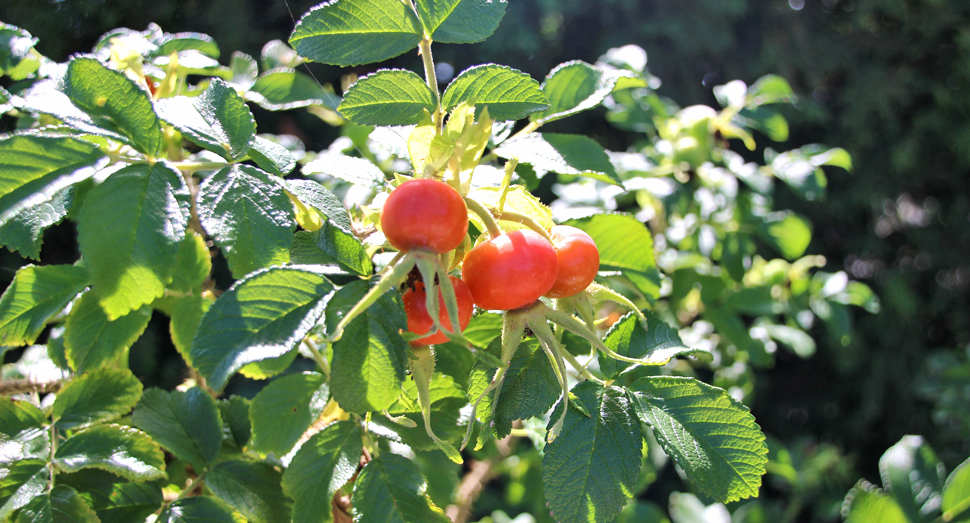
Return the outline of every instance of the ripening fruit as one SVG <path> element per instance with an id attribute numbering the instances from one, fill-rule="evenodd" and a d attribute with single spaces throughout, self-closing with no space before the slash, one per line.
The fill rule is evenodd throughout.
<path id="1" fill-rule="evenodd" d="M 499 236 L 476 246 L 465 257 L 462 267 L 462 280 L 468 285 L 475 303 L 481 308 L 495 310 L 509 310 L 528 306 L 550 290 L 555 283 L 558 271 L 558 261 L 555 249 L 542 235 L 530 230 L 515 230 Z"/>
<path id="2" fill-rule="evenodd" d="M 461 244 L 465 237 L 468 227 L 467 208 L 461 195 L 448 184 L 430 179 L 416 179 L 404 183 L 390 193 L 381 212 L 381 227 L 388 242 L 403 253 L 417 250 L 439 254 L 451 251 Z"/>
<path id="3" fill-rule="evenodd" d="M 426 306 L 426 294 L 424 282 L 416 282 L 414 289 L 409 289 L 402 294 L 402 299 L 407 317 L 408 330 L 414 334 L 421 335 L 430 331 L 433 326 L 433 322 Z M 455 291 L 457 301 L 459 325 L 463 331 L 469 323 L 472 315 L 474 303 L 471 292 L 462 280 L 454 277 L 449 277 Z M 440 331 L 429 336 L 411 341 L 411 345 L 427 345 L 444 343 L 448 341 L 447 335 Z M 446 330 L 451 333 L 451 322 L 439 287 L 439 321 Z"/>
<path id="4" fill-rule="evenodd" d="M 586 232 L 571 226 L 558 225 L 550 228 L 550 234 L 558 259 L 558 274 L 555 284 L 544 296 L 555 298 L 563 298 L 572 296 L 584 291 L 595 278 L 599 269 L 599 254 L 597 246 L 593 240 Z"/>

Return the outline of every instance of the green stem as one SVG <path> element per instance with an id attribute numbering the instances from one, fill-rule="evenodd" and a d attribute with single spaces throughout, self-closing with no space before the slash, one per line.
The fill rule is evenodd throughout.
<path id="1" fill-rule="evenodd" d="M 520 213 L 512 211 L 502 211 L 499 216 L 499 220 L 516 222 L 526 226 L 530 229 L 538 233 L 552 243 L 552 240 L 547 231 L 530 217 Z"/>
<path id="2" fill-rule="evenodd" d="M 414 267 L 416 260 L 414 256 L 407 256 L 403 258 L 403 262 L 395 266 L 393 270 L 385 275 L 376 286 L 375 286 L 356 304 L 348 311 L 336 326 L 327 339 L 330 344 L 340 339 L 346 326 L 355 318 L 364 312 L 384 294 L 397 285 L 405 281 L 410 270 Z"/>
<path id="3" fill-rule="evenodd" d="M 329 383 L 330 379 L 330 369 L 328 364 L 315 344 L 307 336 L 303 341 L 307 347 L 317 365 L 318 365 L 325 375 Z"/>
<path id="4" fill-rule="evenodd" d="M 498 224 L 491 213 L 482 204 L 471 198 L 465 197 L 464 199 L 467 207 L 482 219 L 491 239 L 494 239 L 503 234 Z"/>
<path id="5" fill-rule="evenodd" d="M 431 48 L 431 38 L 423 38 L 419 44 L 420 53 L 423 62 L 428 85 L 434 95 L 435 111 L 433 118 L 436 127 L 440 130 L 442 119 L 442 110 L 440 97 Z"/>
<path id="6" fill-rule="evenodd" d="M 219 170 L 232 164 L 221 162 L 176 162 L 172 165 L 181 171 L 190 173 L 201 170 Z"/>
<path id="7" fill-rule="evenodd" d="M 568 350 L 563 349 L 561 354 L 566 361 L 576 370 L 580 377 L 602 384 L 605 383 L 591 374 L 586 367 L 580 364 L 572 354 L 568 352 Z"/>
<path id="8" fill-rule="evenodd" d="M 521 136 L 528 134 L 537 130 L 541 127 L 542 123 L 538 121 L 531 121 L 523 128 L 505 141 L 510 141 Z"/>
<path id="9" fill-rule="evenodd" d="M 50 476 L 49 493 L 54 488 L 56 472 L 55 469 L 54 462 L 57 449 L 57 432 L 55 424 L 52 421 L 50 428 L 50 461 L 49 459 Z"/>
<path id="10" fill-rule="evenodd" d="M 196 476 L 190 483 L 186 488 L 181 491 L 174 501 L 177 501 L 184 498 L 193 492 L 204 479 L 205 476 L 209 469 L 206 469 Z"/>

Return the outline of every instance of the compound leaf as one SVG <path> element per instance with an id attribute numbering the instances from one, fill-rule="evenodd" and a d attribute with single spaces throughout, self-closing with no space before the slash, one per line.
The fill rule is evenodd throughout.
<path id="1" fill-rule="evenodd" d="M 179 172 L 166 161 L 160 161 L 152 165 L 142 163 L 129 166 L 114 173 L 88 193 L 78 219 L 78 243 L 86 262 L 99 303 L 111 320 L 121 317 L 163 295 L 166 285 L 172 281 L 172 269 L 187 227 L 190 210 L 190 194 Z"/>
<path id="2" fill-rule="evenodd" d="M 53 464 L 63 471 L 72 472 L 87 468 L 99 468 L 126 478 L 132 481 L 146 481 L 165 477 L 165 464 L 163 451 L 148 435 L 134 428 L 110 424 L 95 426 L 74 434 L 58 447 Z"/>
<path id="3" fill-rule="evenodd" d="M 591 381 L 584 381 L 572 388 L 573 400 L 581 405 L 582 410 L 570 408 L 563 414 L 561 402 L 549 424 L 550 428 L 559 416 L 566 415 L 562 431 L 558 438 L 546 445 L 542 463 L 542 475 L 547 504 L 553 517 L 562 523 L 607 522 L 615 518 L 635 492 L 640 471 L 642 454 L 642 437 L 636 420 L 631 411 L 630 402 L 623 390 L 613 387 L 605 388 Z"/>
<path id="4" fill-rule="evenodd" d="M 515 120 L 523 118 L 534 112 L 549 109 L 549 104 L 538 83 L 527 74 L 509 67 L 492 64 L 484 64 L 466 69 L 448 85 L 442 97 L 442 106 L 449 111 L 464 101 L 475 105 L 477 110 L 487 106 L 489 115 L 494 121 Z"/>
<path id="5" fill-rule="evenodd" d="M 373 459 L 364 467 L 355 483 L 352 501 L 353 501 L 354 521 L 361 523 L 373 523 L 393 521 L 404 523 L 447 523 L 449 520 L 440 509 L 435 506 L 425 493 L 427 486 L 424 478 L 415 464 L 409 459 L 390 453 L 383 453 L 380 457 Z"/>
<path id="6" fill-rule="evenodd" d="M 202 470 L 214 461 L 220 450 L 223 437 L 223 424 L 216 402 L 208 393 L 196 386 L 184 392 L 176 390 L 168 392 L 153 387 L 145 392 L 132 416 L 132 423 L 145 432 L 180 459 L 192 463 L 197 471 Z"/>
<path id="7" fill-rule="evenodd" d="M 234 165 L 222 169 L 204 180 L 201 186 L 198 201 L 198 214 L 203 227 L 211 234 L 228 259 L 231 271 L 235 277 L 241 277 L 257 269 L 288 262 L 295 227 L 292 206 L 282 187 L 265 172 L 257 168 L 244 165 Z"/>
<path id="8" fill-rule="evenodd" d="M 252 401 L 249 414 L 252 428 L 252 449 L 258 452 L 273 453 L 280 459 L 291 450 L 304 433 L 323 411 L 330 394 L 324 375 L 314 372 L 306 372 L 285 376 L 275 380 L 260 391 Z"/>
<path id="9" fill-rule="evenodd" d="M 232 374 L 247 364 L 281 356 L 294 349 L 321 317 L 334 289 L 331 283 L 318 268 L 310 266 L 294 266 L 273 268 L 257 272 L 236 283 L 217 300 L 203 317 L 192 346 L 191 355 L 193 363 L 208 380 L 208 384 L 216 390 L 221 390 Z"/>
<path id="10" fill-rule="evenodd" d="M 142 384 L 127 368 L 121 369 L 101 368 L 75 378 L 59 391 L 53 406 L 54 425 L 60 429 L 76 430 L 97 422 L 109 421 L 126 414 L 134 407 L 142 393 Z"/>
<path id="11" fill-rule="evenodd" d="M 691 378 L 658 376 L 638 379 L 630 388 L 628 393 L 635 411 L 641 422 L 653 428 L 654 434 L 664 449 L 684 470 L 690 479 L 702 492 L 723 503 L 757 495 L 766 466 L 768 451 L 764 435 L 747 408 L 722 389 L 708 385 Z"/>
<path id="12" fill-rule="evenodd" d="M 58 265 L 36 266 L 28 265 L 18 270 L 11 283 L 0 298 L 0 344 L 8 346 L 18 346 L 32 344 L 43 330 L 48 320 L 62 311 L 75 296 L 84 288 L 88 280 L 87 272 L 83 268 L 71 265 Z"/>
<path id="13" fill-rule="evenodd" d="M 332 0 L 314 7 L 301 18 L 290 37 L 289 42 L 299 54 L 311 60 L 339 66 L 349 66 L 383 61 L 413 49 L 423 37 L 421 27 L 412 7 L 408 4 L 394 0 Z"/>

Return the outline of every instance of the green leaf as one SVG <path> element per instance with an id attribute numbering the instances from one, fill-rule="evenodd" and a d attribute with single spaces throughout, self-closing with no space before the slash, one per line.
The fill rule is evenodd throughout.
<path id="1" fill-rule="evenodd" d="M 582 218 L 568 220 L 563 223 L 583 230 L 592 237 L 600 252 L 600 270 L 619 270 L 649 299 L 659 298 L 660 284 L 660 275 L 654 255 L 652 235 L 645 225 L 632 216 L 612 213 L 604 213 Z"/>
<path id="2" fill-rule="evenodd" d="M 544 112 L 531 114 L 530 120 L 546 123 L 570 116 L 579 112 L 596 107 L 611 93 L 621 78 L 634 78 L 635 74 L 621 69 L 605 70 L 581 61 L 571 61 L 559 65 L 550 72 L 542 86 L 542 90 L 549 102 L 550 108 Z"/>
<path id="3" fill-rule="evenodd" d="M 127 368 L 121 369 L 101 368 L 75 378 L 59 391 L 53 406 L 52 417 L 57 428 L 64 430 L 77 430 L 98 422 L 110 421 L 128 413 L 138 401 L 142 393 L 142 384 Z"/>
<path id="4" fill-rule="evenodd" d="M 164 477 L 165 462 L 162 450 L 148 435 L 134 428 L 110 424 L 96 426 L 76 433 L 58 447 L 55 457 L 54 464 L 60 469 L 67 472 L 74 472 L 86 468 L 99 468 L 126 478 L 132 481 L 146 481 Z"/>
<path id="5" fill-rule="evenodd" d="M 186 33 L 166 34 L 155 42 L 159 47 L 150 54 L 152 56 L 167 56 L 174 52 L 190 50 L 197 51 L 209 57 L 218 59 L 220 55 L 220 51 L 215 41 L 209 35 L 191 32 L 184 32 Z"/>
<path id="6" fill-rule="evenodd" d="M 629 400 L 621 389 L 610 387 L 604 388 L 592 381 L 583 381 L 573 388 L 574 399 L 590 416 L 585 415 L 576 409 L 568 409 L 563 413 L 561 403 L 549 424 L 550 428 L 559 416 L 566 416 L 561 434 L 557 439 L 546 445 L 542 462 L 542 477 L 547 504 L 554 519 L 563 523 L 584 522 L 607 522 L 616 517 L 634 493 L 640 472 L 642 452 L 642 437 L 636 420 L 632 414 Z"/>
<path id="7" fill-rule="evenodd" d="M 403 523 L 446 523 L 450 521 L 439 508 L 434 505 L 425 493 L 426 483 L 416 465 L 409 459 L 390 453 L 383 453 L 378 457 L 373 459 L 364 467 L 355 483 L 352 500 L 354 521 L 360 523 L 373 523 L 393 521 Z"/>
<path id="8" fill-rule="evenodd" d="M 90 291 L 85 293 L 74 306 L 67 318 L 64 337 L 65 353 L 70 367 L 80 374 L 120 359 L 144 331 L 151 317 L 151 308 L 144 306 L 112 321 L 107 316 L 97 302 L 97 296 Z"/>
<path id="9" fill-rule="evenodd" d="M 942 503 L 941 508 L 944 514 L 943 516 L 945 521 L 967 521 L 970 516 L 970 480 L 970 459 L 960 464 L 948 477 L 945 484 L 942 495 Z M 962 518 L 959 520 L 952 519 L 962 514 Z"/>
<path id="10" fill-rule="evenodd" d="M 39 436 L 43 431 L 47 421 L 45 414 L 39 409 L 28 401 L 5 398 L 0 401 L 0 434 L 7 436 L 10 440 L 27 440 Z"/>
<path id="11" fill-rule="evenodd" d="M 887 450 L 879 460 L 879 469 L 884 488 L 895 500 L 910 522 L 931 521 L 941 502 L 941 495 L 945 479 L 944 467 L 931 448 L 922 437 L 907 435 Z"/>
<path id="12" fill-rule="evenodd" d="M 0 471 L 5 475 L 0 480 L 0 518 L 6 519 L 11 513 L 27 504 L 33 499 L 46 491 L 50 477 L 49 471 L 47 467 L 46 459 L 20 459 L 8 466 L 0 467 Z"/>
<path id="13" fill-rule="evenodd" d="M 78 243 L 94 285 L 93 290 L 109 319 L 113 320 L 154 301 L 164 293 L 165 286 L 172 280 L 172 269 L 187 227 L 191 204 L 189 192 L 179 172 L 165 160 L 153 164 L 135 164 L 117 171 L 86 195 L 78 220 Z"/>
<path id="14" fill-rule="evenodd" d="M 208 277 L 211 270 L 211 257 L 203 236 L 194 231 L 187 230 L 184 240 L 180 242 L 175 262 L 170 288 L 186 292 L 190 292 L 199 288 Z"/>
<path id="15" fill-rule="evenodd" d="M 381 187 L 386 185 L 384 174 L 378 167 L 368 160 L 344 155 L 338 153 L 324 152 L 317 155 L 314 160 L 307 163 L 301 170 L 304 175 L 323 175 L 366 187 Z"/>
<path id="16" fill-rule="evenodd" d="M 356 474 L 362 451 L 361 433 L 357 424 L 351 421 L 339 421 L 328 426 L 308 440 L 296 454 L 283 474 L 282 485 L 284 492 L 296 501 L 293 508 L 293 523 L 323 523 L 333 521 L 331 503 L 334 494 Z"/>
<path id="17" fill-rule="evenodd" d="M 861 481 L 849 491 L 843 505 L 843 515 L 845 523 L 869 523 L 873 522 L 886 523 L 914 523 L 905 514 L 894 498 L 886 494 L 867 482 Z"/>
<path id="18" fill-rule="evenodd" d="M 18 27 L 0 22 L 0 75 L 9 75 L 15 81 L 22 80 L 37 69 L 39 62 L 30 54 L 38 40 L 32 37 L 29 32 Z"/>
<path id="19" fill-rule="evenodd" d="M 230 268 L 234 277 L 241 277 L 257 269 L 288 262 L 295 224 L 292 206 L 282 187 L 265 172 L 259 169 L 244 165 L 234 165 L 222 169 L 204 180 L 201 186 L 198 201 L 198 215 L 205 230 L 211 234 L 228 259 Z"/>
<path id="20" fill-rule="evenodd" d="M 70 61 L 64 81 L 64 91 L 76 107 L 89 114 L 97 125 L 126 136 L 130 144 L 141 152 L 154 157 L 160 156 L 164 150 L 164 139 L 159 118 L 154 111 L 150 95 L 146 89 L 129 78 L 125 73 L 109 68 L 96 59 L 87 57 L 76 57 Z"/>
<path id="21" fill-rule="evenodd" d="M 235 395 L 219 401 L 219 406 L 223 420 L 224 434 L 228 429 L 228 437 L 230 437 L 237 447 L 242 448 L 249 444 L 251 436 L 251 424 L 249 415 L 249 411 L 251 406 L 250 400 L 243 397 Z"/>
<path id="22" fill-rule="evenodd" d="M 59 485 L 49 492 L 33 498 L 21 511 L 17 518 L 15 523 L 101 523 L 95 512 L 75 490 L 69 487 Z"/>
<path id="23" fill-rule="evenodd" d="M 324 375 L 314 372 L 289 375 L 275 380 L 260 391 L 252 401 L 250 411 L 250 417 L 252 429 L 252 450 L 264 453 L 274 453 L 280 459 L 289 452 L 308 428 L 314 423 L 323 411 L 330 394 Z"/>
<path id="24" fill-rule="evenodd" d="M 778 325 L 767 323 L 759 325 L 764 328 L 771 337 L 781 343 L 792 348 L 792 349 L 799 357 L 808 358 L 812 356 L 816 350 L 816 345 L 814 339 L 806 332 L 797 328 L 784 325 Z"/>
<path id="25" fill-rule="evenodd" d="M 422 36 L 421 27 L 412 7 L 402 2 L 382 0 L 331 0 L 315 7 L 301 17 L 288 41 L 300 55 L 314 61 L 340 66 L 349 66 L 383 61 L 411 50 L 418 44 Z"/>
<path id="26" fill-rule="evenodd" d="M 12 282 L 0 298 L 0 344 L 8 346 L 18 346 L 32 344 L 40 334 L 49 320 L 64 309 L 68 304 L 87 284 L 87 273 L 83 268 L 71 265 L 59 265 L 37 266 L 28 265 L 18 270 Z"/>
<path id="27" fill-rule="evenodd" d="M 57 476 L 57 484 L 69 486 L 75 489 L 89 501 L 102 523 L 130 523 L 136 521 L 143 521 L 162 506 L 163 496 L 159 482 L 129 482 L 113 474 L 96 469 L 86 469 L 72 474 L 62 474 Z"/>
<path id="28" fill-rule="evenodd" d="M 296 161 L 292 154 L 283 146 L 269 139 L 260 136 L 256 136 L 249 151 L 250 158 L 261 168 L 278 176 L 287 176 L 296 166 Z"/>
<path id="29" fill-rule="evenodd" d="M 408 345 L 399 334 L 407 330 L 407 322 L 400 296 L 397 292 L 390 292 L 383 295 L 377 302 L 347 325 L 341 338 L 333 343 L 333 359 L 331 363 L 331 393 L 342 409 L 360 414 L 387 409 L 396 401 L 400 391 L 400 384 L 404 380 L 409 351 Z M 363 298 L 370 288 L 368 282 L 359 280 L 346 285 L 337 292 L 327 306 L 326 316 L 328 331 L 332 330 L 341 317 Z"/>
<path id="30" fill-rule="evenodd" d="M 131 139 L 123 134 L 112 124 L 94 116 L 77 107 L 66 94 L 62 91 L 59 83 L 52 79 L 45 79 L 34 84 L 23 93 L 22 107 L 25 111 L 49 116 L 61 121 L 68 128 L 88 135 L 104 137 L 121 144 L 132 145 Z"/>
<path id="31" fill-rule="evenodd" d="M 44 230 L 53 225 L 60 223 L 66 216 L 74 202 L 74 187 L 68 187 L 57 192 L 49 199 L 40 203 L 24 208 L 0 226 L 0 247 L 6 247 L 11 251 L 19 251 L 22 256 L 39 261 Z"/>
<path id="32" fill-rule="evenodd" d="M 417 124 L 428 114 L 435 112 L 436 108 L 434 94 L 421 77 L 411 71 L 393 69 L 378 71 L 362 78 L 349 89 L 337 109 L 346 118 L 357 125 L 406 125 Z"/>
<path id="33" fill-rule="evenodd" d="M 352 234 L 353 228 L 349 214 L 340 199 L 320 183 L 310 180 L 291 179 L 286 181 L 287 187 L 303 204 L 318 215 L 321 221 L 330 220 L 340 229 L 348 234 Z M 376 167 L 372 163 L 366 162 L 372 167 Z"/>
<path id="34" fill-rule="evenodd" d="M 247 364 L 284 355 L 294 349 L 320 319 L 333 292 L 333 286 L 317 268 L 305 266 L 266 269 L 255 273 L 237 282 L 216 301 L 204 316 L 193 343 L 191 354 L 193 363 L 208 380 L 209 387 L 221 391 L 232 374 Z"/>
<path id="35" fill-rule="evenodd" d="M 281 68 L 268 71 L 261 75 L 247 94 L 262 107 L 272 111 L 287 110 L 314 105 L 321 105 L 335 111 L 340 103 L 340 98 L 329 88 L 322 87 L 312 78 L 288 68 Z"/>
<path id="36" fill-rule="evenodd" d="M 132 416 L 132 424 L 144 431 L 178 458 L 191 463 L 197 472 L 203 470 L 215 460 L 220 450 L 223 437 L 223 428 L 222 419 L 215 401 L 209 394 L 199 387 L 194 387 L 184 392 L 176 390 L 168 392 L 153 387 L 145 392 Z"/>
<path id="37" fill-rule="evenodd" d="M 795 260 L 803 255 L 811 240 L 811 225 L 806 219 L 789 211 L 783 211 L 770 214 L 757 224 L 759 236 L 773 248 L 788 260 Z"/>
<path id="38" fill-rule="evenodd" d="M 93 167 L 104 157 L 95 144 L 69 137 L 45 136 L 24 134 L 0 137 L 0 225 L 16 216 L 22 210 L 50 200 L 58 191 L 92 176 L 95 171 Z"/>
<path id="39" fill-rule="evenodd" d="M 758 495 L 767 460 L 768 449 L 762 432 L 747 408 L 722 389 L 705 384 L 692 378 L 676 377 L 645 377 L 634 382 L 628 393 L 635 411 L 641 422 L 653 428 L 654 434 L 666 453 L 672 457 L 700 491 L 720 502 L 724 503 Z"/>
<path id="40" fill-rule="evenodd" d="M 235 86 L 241 91 L 247 91 L 255 84 L 258 74 L 258 66 L 255 59 L 248 55 L 238 51 L 234 51 L 231 57 L 229 68 L 231 73 L 231 77 L 227 81 Z"/>
<path id="41" fill-rule="evenodd" d="M 536 340 L 528 340 L 519 345 L 506 372 L 495 413 L 494 420 L 490 419 L 494 392 L 488 394 L 478 405 L 477 416 L 487 426 L 489 422 L 494 422 L 495 438 L 502 439 L 510 433 L 513 421 L 520 419 L 527 419 L 544 414 L 554 405 L 561 395 L 562 389 L 547 356 Z M 475 401 L 491 382 L 497 369 L 479 359 L 472 370 L 468 392 L 470 398 Z M 488 347 L 488 351 L 498 358 L 501 353 L 501 338 L 495 338 Z"/>
<path id="42" fill-rule="evenodd" d="M 693 356 L 711 358 L 710 353 L 703 350 L 687 347 L 681 339 L 677 330 L 649 311 L 644 311 L 649 327 L 645 330 L 638 316 L 632 312 L 625 315 L 610 328 L 604 340 L 605 344 L 620 355 L 648 361 L 652 364 L 661 365 L 678 356 Z M 614 378 L 630 368 L 632 364 L 601 356 L 599 360 L 601 370 L 607 377 Z"/>
<path id="43" fill-rule="evenodd" d="M 341 201 L 320 184 L 309 180 L 288 180 L 287 185 L 307 213 L 300 221 L 306 231 L 296 232 L 291 253 L 291 262 L 302 264 L 337 265 L 341 270 L 364 276 L 370 276 L 373 272 L 373 264 L 366 248 L 353 232 L 349 216 Z"/>
<path id="44" fill-rule="evenodd" d="M 621 183 L 610 160 L 602 146 L 589 137 L 580 135 L 549 133 L 530 133 L 523 136 L 505 141 L 494 151 L 498 156 L 509 159 L 516 158 L 522 163 L 530 164 L 540 173 L 548 171 L 557 173 L 582 176 L 619 186 Z"/>
<path id="45" fill-rule="evenodd" d="M 773 103 L 784 102 L 789 102 L 794 97 L 794 93 L 787 81 L 782 77 L 775 75 L 765 75 L 757 80 L 754 85 L 749 87 L 746 94 L 746 104 L 755 106 Z"/>
<path id="46" fill-rule="evenodd" d="M 204 297 L 192 296 L 187 296 L 178 300 L 172 309 L 169 328 L 173 343 L 188 365 L 192 365 L 191 352 L 192 343 L 205 314 L 213 304 L 213 300 Z"/>
<path id="47" fill-rule="evenodd" d="M 225 461 L 216 465 L 206 477 L 206 486 L 219 498 L 236 509 L 252 523 L 290 523 L 290 508 L 280 485 L 282 475 L 273 468 L 265 464 L 240 461 Z"/>
<path id="48" fill-rule="evenodd" d="M 435 41 L 443 43 L 461 44 L 481 42 L 493 34 L 504 16 L 507 2 L 502 0 L 417 0 L 415 4 L 427 34 Z"/>
<path id="49" fill-rule="evenodd" d="M 484 64 L 466 69 L 448 85 L 442 97 L 442 104 L 446 111 L 450 111 L 461 103 L 466 102 L 475 105 L 477 110 L 487 106 L 489 115 L 494 121 L 515 120 L 523 118 L 534 112 L 548 110 L 550 106 L 538 83 L 527 74 L 509 67 L 492 64 Z"/>
<path id="50" fill-rule="evenodd" d="M 214 78 L 200 95 L 193 97 L 178 96 L 159 100 L 155 106 L 158 117 L 175 127 L 188 141 L 218 154 L 230 162 L 237 161 L 246 156 L 254 139 L 256 126 L 253 116 L 242 97 L 237 94 L 235 88 L 219 78 Z"/>
<path id="51" fill-rule="evenodd" d="M 430 419 L 432 430 L 439 438 L 456 443 L 459 441 L 464 429 L 459 421 L 462 408 L 468 404 L 467 394 L 455 383 L 454 378 L 435 372 L 429 385 Z M 374 416 L 372 422 L 389 430 L 393 434 L 381 433 L 386 437 L 408 446 L 417 451 L 433 451 L 439 447 L 428 435 L 424 427 L 417 386 L 414 380 L 405 380 L 397 402 L 388 410 L 391 415 L 396 417 L 403 416 L 410 419 L 413 423 L 411 427 L 400 425 L 383 416 Z"/>
<path id="52" fill-rule="evenodd" d="M 231 509 L 213 498 L 204 496 L 197 496 L 177 500 L 170 504 L 159 516 L 157 520 L 158 523 L 243 523 L 235 517 Z"/>

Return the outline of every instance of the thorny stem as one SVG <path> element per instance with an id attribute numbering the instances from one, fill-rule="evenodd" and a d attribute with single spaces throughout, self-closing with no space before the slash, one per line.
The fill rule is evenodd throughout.
<path id="1" fill-rule="evenodd" d="M 326 376 L 328 382 L 330 382 L 330 369 L 328 364 L 314 342 L 312 342 L 308 335 L 303 341 L 306 346 L 313 357 L 314 360 Z"/>
<path id="2" fill-rule="evenodd" d="M 498 224 L 490 211 L 485 208 L 482 204 L 471 198 L 466 197 L 464 198 L 467 208 L 480 217 L 484 223 L 491 239 L 496 238 L 502 234 L 502 232 Z"/>

